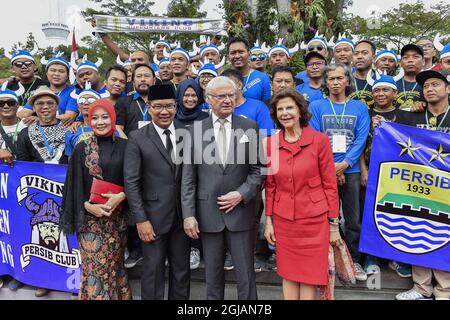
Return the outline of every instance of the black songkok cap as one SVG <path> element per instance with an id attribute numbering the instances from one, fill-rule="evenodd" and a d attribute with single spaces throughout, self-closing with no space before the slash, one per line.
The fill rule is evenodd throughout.
<path id="1" fill-rule="evenodd" d="M 150 87 L 149 92 L 149 101 L 160 100 L 171 99 L 175 99 L 176 101 L 176 97 L 174 87 L 172 84 L 162 84 L 158 85 L 154 85 Z"/>

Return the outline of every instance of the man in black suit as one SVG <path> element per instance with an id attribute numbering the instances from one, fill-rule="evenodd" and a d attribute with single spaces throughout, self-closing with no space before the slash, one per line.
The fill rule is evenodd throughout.
<path id="1" fill-rule="evenodd" d="M 151 116 L 152 122 L 146 126 L 131 133 L 126 151 L 124 168 L 125 188 L 131 212 L 137 225 L 139 236 L 142 241 L 143 255 L 143 270 L 141 282 L 142 291 L 141 295 L 143 300 L 164 300 L 165 278 L 165 260 L 167 256 L 170 265 L 169 270 L 169 300 L 189 300 L 190 284 L 190 269 L 189 260 L 190 256 L 189 239 L 183 231 L 180 201 L 181 166 L 177 164 L 177 155 L 180 151 L 181 147 L 177 145 L 182 125 L 174 119 L 176 112 L 176 105 L 175 94 L 171 85 L 157 85 L 150 87 L 148 109 Z"/>
<path id="2" fill-rule="evenodd" d="M 190 148 L 185 148 L 182 177 L 181 196 L 185 233 L 196 240 L 200 231 L 204 254 L 207 292 L 207 300 L 224 300 L 225 277 L 224 273 L 225 247 L 229 248 L 236 272 L 238 300 L 257 300 L 254 264 L 255 226 L 255 197 L 264 180 L 260 154 L 259 130 L 255 122 L 232 114 L 235 106 L 237 89 L 233 81 L 225 77 L 217 77 L 209 83 L 206 90 L 207 100 L 212 110 L 212 115 L 203 121 L 194 123 L 190 128 L 191 141 Z"/>

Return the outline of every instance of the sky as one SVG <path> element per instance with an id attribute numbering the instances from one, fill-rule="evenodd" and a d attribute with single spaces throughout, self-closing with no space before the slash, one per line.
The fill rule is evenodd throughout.
<path id="1" fill-rule="evenodd" d="M 92 3 L 88 0 L 17 0 L 11 1 L 2 1 L 2 10 L 0 10 L 0 24 L 2 28 L 2 35 L 0 38 L 0 46 L 8 50 L 11 48 L 14 43 L 25 40 L 29 32 L 33 32 L 37 40 L 39 47 L 54 46 L 62 43 L 47 40 L 41 30 L 41 24 L 51 20 L 57 22 L 62 22 L 70 25 L 75 23 L 76 27 L 77 39 L 81 39 L 84 36 L 89 35 L 92 31 L 90 24 L 85 21 L 76 13 L 88 7 L 92 7 Z M 372 11 L 383 12 L 393 7 L 397 6 L 402 2 L 415 2 L 415 0 L 354 0 L 354 5 L 350 8 L 349 12 L 365 17 L 368 17 Z M 208 11 L 208 18 L 217 18 L 221 16 L 221 12 L 217 12 L 217 5 L 221 0 L 205 0 L 201 10 Z M 156 3 L 151 9 L 153 13 L 162 14 L 166 12 L 168 0 L 152 0 Z M 423 0 L 428 6 L 440 2 L 439 0 Z M 71 37 L 68 37 L 67 44 L 71 43 Z M 59 6 L 59 21 L 58 20 L 57 6 Z"/>

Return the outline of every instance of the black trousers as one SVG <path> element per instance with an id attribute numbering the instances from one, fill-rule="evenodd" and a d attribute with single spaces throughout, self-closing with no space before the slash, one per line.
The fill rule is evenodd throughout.
<path id="1" fill-rule="evenodd" d="M 234 232 L 225 229 L 221 232 L 215 233 L 202 233 L 202 239 L 205 267 L 207 295 L 207 300 L 224 300 L 225 286 L 225 272 L 223 267 L 225 258 L 225 246 L 229 249 L 235 269 L 237 284 L 238 300 L 257 300 L 256 278 L 254 267 L 254 230 Z"/>
<path id="2" fill-rule="evenodd" d="M 141 294 L 142 300 L 163 300 L 165 289 L 165 259 L 168 258 L 169 264 L 169 285 L 168 300 L 189 300 L 190 292 L 190 242 L 181 225 L 178 224 L 173 226 L 169 233 L 158 236 L 154 242 L 148 243 L 142 242 L 143 258 L 143 269 L 141 281 Z"/>

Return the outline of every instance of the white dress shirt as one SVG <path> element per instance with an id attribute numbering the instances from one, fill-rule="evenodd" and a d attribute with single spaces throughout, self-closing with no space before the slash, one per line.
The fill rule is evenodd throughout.
<path id="1" fill-rule="evenodd" d="M 230 144 L 232 129 L 232 114 L 231 114 L 226 118 L 225 119 L 226 121 L 224 125 L 225 126 L 226 134 L 226 141 L 227 155 L 228 153 Z M 216 143 L 218 141 L 218 137 L 221 124 L 220 125 L 219 118 L 213 113 L 212 112 L 212 116 L 214 131 L 215 139 Z"/>
<path id="2" fill-rule="evenodd" d="M 176 133 L 174 123 L 172 122 L 168 129 L 171 133 L 170 136 L 171 142 L 172 140 L 173 150 L 175 155 L 177 154 L 176 137 Z M 163 129 L 158 126 L 154 123 L 153 124 L 158 134 L 159 135 L 164 146 L 167 150 L 166 141 L 166 136 L 163 132 L 167 129 Z"/>

